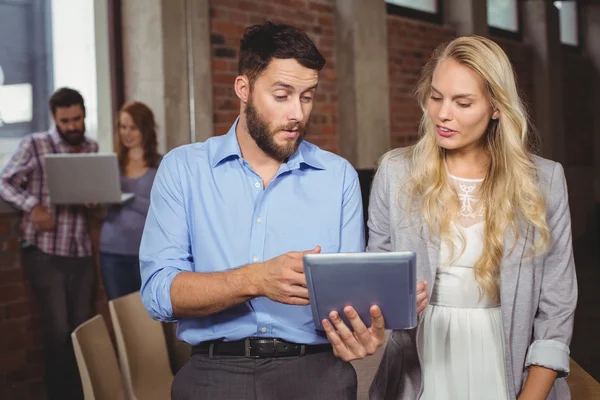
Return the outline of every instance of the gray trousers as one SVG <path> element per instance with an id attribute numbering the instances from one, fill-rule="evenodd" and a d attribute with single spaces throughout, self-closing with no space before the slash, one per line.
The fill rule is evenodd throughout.
<path id="1" fill-rule="evenodd" d="M 178 372 L 172 384 L 171 400 L 321 400 L 357 400 L 357 375 L 352 365 L 337 358 L 330 351 L 298 357 L 289 357 L 258 359 L 251 359 L 243 357 L 223 356 L 193 355 L 189 362 Z"/>
<path id="2" fill-rule="evenodd" d="M 44 253 L 32 246 L 23 250 L 23 259 L 40 313 L 43 333 L 45 368 L 45 379 L 48 400 L 83 400 L 82 388 L 70 335 L 75 328 L 92 317 L 95 282 L 95 264 L 92 257 L 67 257 L 55 256 Z"/>

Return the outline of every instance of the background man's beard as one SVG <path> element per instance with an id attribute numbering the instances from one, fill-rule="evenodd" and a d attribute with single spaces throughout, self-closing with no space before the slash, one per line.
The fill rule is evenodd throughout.
<path id="1" fill-rule="evenodd" d="M 84 139 L 84 132 L 79 130 L 62 131 L 57 125 L 56 128 L 59 134 L 67 143 L 71 145 L 76 146 L 82 143 Z M 76 136 L 71 134 L 75 133 L 79 135 Z"/>
<path id="2" fill-rule="evenodd" d="M 271 157 L 281 162 L 284 162 L 295 153 L 306 135 L 308 128 L 308 123 L 304 125 L 297 123 L 293 123 L 283 126 L 279 126 L 271 131 L 268 125 L 261 117 L 255 108 L 251 98 L 246 105 L 245 112 L 246 122 L 249 134 L 254 140 L 259 148 L 265 153 Z M 275 140 L 276 133 L 285 130 L 292 130 L 298 128 L 298 136 L 295 140 L 291 141 L 284 145 L 279 145 Z"/>

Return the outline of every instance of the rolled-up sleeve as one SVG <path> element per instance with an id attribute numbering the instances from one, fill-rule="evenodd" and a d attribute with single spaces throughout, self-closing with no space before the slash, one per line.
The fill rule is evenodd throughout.
<path id="1" fill-rule="evenodd" d="M 38 198 L 23 188 L 27 185 L 29 176 L 36 166 L 36 159 L 33 154 L 32 147 L 33 139 L 29 136 L 20 141 L 17 149 L 0 173 L 0 197 L 17 209 L 29 213 L 39 202 Z"/>
<path id="2" fill-rule="evenodd" d="M 569 348 L 572 335 L 575 311 L 578 293 L 572 245 L 571 221 L 568 200 L 567 186 L 563 168 L 558 162 L 555 166 L 547 202 L 547 219 L 552 237 L 551 247 L 545 256 L 541 286 L 540 300 L 533 328 L 534 341 L 529 347 L 525 366 L 537 365 L 557 371 L 560 378 L 569 374 L 570 355 Z"/>
<path id="3" fill-rule="evenodd" d="M 159 168 L 152 187 L 149 208 L 141 243 L 139 256 L 142 282 L 141 294 L 142 300 L 151 317 L 160 321 L 169 322 L 175 321 L 170 293 L 172 281 L 179 272 L 193 270 L 193 261 L 191 251 L 189 228 L 183 194 L 182 175 L 179 171 L 176 155 L 171 153 L 164 158 Z"/>

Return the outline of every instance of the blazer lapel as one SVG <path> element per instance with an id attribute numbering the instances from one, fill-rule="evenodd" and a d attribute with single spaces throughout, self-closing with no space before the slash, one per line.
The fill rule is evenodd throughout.
<path id="1" fill-rule="evenodd" d="M 501 308 L 504 330 L 505 359 L 510 372 L 509 376 L 512 378 L 512 385 L 514 386 L 515 379 L 514 372 L 510 368 L 510 359 L 507 355 L 512 354 L 511 344 L 512 340 L 513 317 L 515 308 L 515 300 L 519 283 L 520 274 L 523 258 L 527 249 L 527 244 L 532 233 L 532 226 L 528 224 L 525 234 L 520 235 L 516 244 L 514 244 L 514 234 L 506 233 L 504 241 L 504 256 L 501 263 L 500 278 L 501 285 L 500 290 L 501 304 Z"/>
<path id="2" fill-rule="evenodd" d="M 531 234 L 532 227 L 528 224 L 525 234 L 520 235 L 516 244 L 514 242 L 514 234 L 510 233 L 506 234 L 504 240 L 504 255 L 501 263 L 500 278 L 501 285 L 500 289 L 501 297 L 501 301 L 504 317 L 507 322 L 511 321 L 514 304 L 519 278 L 522 260 L 527 249 L 528 238 Z"/>

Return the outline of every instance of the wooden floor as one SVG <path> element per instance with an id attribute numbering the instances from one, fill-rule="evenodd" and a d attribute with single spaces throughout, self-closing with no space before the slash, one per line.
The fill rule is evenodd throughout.
<path id="1" fill-rule="evenodd" d="M 578 365 L 575 361 L 571 360 L 571 371 L 567 381 L 571 390 L 573 400 L 593 400 L 600 399 L 600 383 Z"/>

